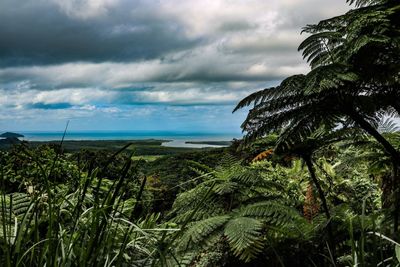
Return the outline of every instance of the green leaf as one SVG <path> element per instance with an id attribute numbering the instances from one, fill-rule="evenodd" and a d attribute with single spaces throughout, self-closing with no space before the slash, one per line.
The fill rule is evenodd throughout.
<path id="1" fill-rule="evenodd" d="M 248 261 L 255 257 L 257 253 L 261 252 L 263 245 L 261 241 L 261 234 L 262 224 L 259 220 L 251 218 L 243 217 L 239 217 L 229 221 L 225 227 L 224 232 L 233 251 L 236 256 L 243 260 Z"/>
<path id="2" fill-rule="evenodd" d="M 193 223 L 189 225 L 189 229 L 185 232 L 180 241 L 179 247 L 183 250 L 189 246 L 192 242 L 196 244 L 202 243 L 212 235 L 216 231 L 226 223 L 230 218 L 230 216 L 225 215 L 223 216 L 217 216 L 206 219 Z"/>

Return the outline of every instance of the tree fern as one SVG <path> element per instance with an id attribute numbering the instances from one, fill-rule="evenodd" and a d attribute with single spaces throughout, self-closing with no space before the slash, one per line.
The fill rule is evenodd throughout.
<path id="1" fill-rule="evenodd" d="M 198 185 L 194 189 L 180 194 L 174 204 L 174 208 L 170 216 L 174 216 L 173 222 L 181 223 L 191 218 L 191 220 L 178 243 L 178 255 L 183 255 L 189 251 L 200 253 L 204 248 L 220 242 L 225 242 L 235 256 L 244 261 L 249 261 L 255 258 L 262 250 L 265 244 L 262 229 L 267 228 L 287 226 L 295 223 L 299 223 L 303 220 L 298 212 L 286 206 L 282 196 L 284 188 L 271 178 L 267 179 L 256 167 L 244 167 L 236 160 L 227 158 L 228 164 L 218 167 L 211 173 L 214 179 L 215 184 L 210 193 L 209 198 L 202 204 L 198 202 L 208 187 L 206 181 Z M 191 212 L 196 209 L 194 216 Z"/>

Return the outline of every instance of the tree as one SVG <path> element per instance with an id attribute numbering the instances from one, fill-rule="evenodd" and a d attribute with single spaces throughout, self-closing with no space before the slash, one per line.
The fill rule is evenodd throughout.
<path id="1" fill-rule="evenodd" d="M 366 111 L 379 113 L 386 112 L 399 116 L 400 112 L 400 23 L 400 3 L 395 0 L 349 0 L 349 4 L 355 4 L 357 8 L 343 15 L 321 21 L 317 24 L 305 26 L 304 31 L 312 35 L 300 44 L 299 49 L 303 51 L 303 56 L 309 61 L 313 71 L 333 65 L 339 65 L 358 78 L 351 82 L 350 90 L 359 96 L 359 100 L 357 104 L 362 112 Z M 358 113 L 350 111 L 352 119 L 370 134 L 380 143 L 391 156 L 393 175 L 384 182 L 391 186 L 392 193 L 400 195 L 400 188 L 395 186 L 399 181 L 400 157 L 397 149 L 382 135 L 365 123 Z M 395 204 L 398 214 L 400 209 L 400 199 Z M 395 232 L 397 229 L 398 215 L 395 215 Z"/>
<path id="2" fill-rule="evenodd" d="M 353 1 L 349 4 L 355 3 L 357 8 L 342 15 L 321 21 L 317 24 L 307 25 L 302 31 L 311 35 L 300 44 L 299 48 L 313 69 L 319 68 L 336 64 L 356 76 L 352 86 L 349 90 L 359 90 L 358 94 L 362 94 L 369 97 L 377 110 L 382 109 L 386 110 L 395 109 L 399 114 L 400 108 L 399 96 L 400 54 L 400 35 L 399 26 L 400 6 L 398 1 L 388 0 L 366 1 Z"/>
<path id="3" fill-rule="evenodd" d="M 350 137 L 361 134 L 357 128 L 344 128 L 337 130 L 330 131 L 323 128 L 320 128 L 311 135 L 311 136 L 304 139 L 295 144 L 287 145 L 285 139 L 279 139 L 274 152 L 279 155 L 293 156 L 301 158 L 305 164 L 309 173 L 311 180 L 318 192 L 319 197 L 322 203 L 322 206 L 328 222 L 327 229 L 330 247 L 335 255 L 335 242 L 330 221 L 331 219 L 330 209 L 329 209 L 325 194 L 316 175 L 314 164 L 314 156 L 317 152 L 322 150 L 333 144 L 344 140 Z"/>
<path id="4" fill-rule="evenodd" d="M 277 87 L 264 89 L 249 96 L 242 100 L 233 111 L 254 104 L 242 126 L 248 139 L 253 139 L 267 134 L 274 131 L 280 131 L 280 138 L 286 140 L 286 144 L 293 144 L 306 139 L 322 125 L 327 129 L 333 129 L 342 125 L 355 125 L 363 129 L 380 143 L 392 159 L 394 179 L 399 180 L 400 155 L 394 146 L 381 134 L 376 129 L 378 122 L 386 112 L 399 111 L 398 101 L 400 62 L 399 22 L 395 19 L 400 11 L 397 1 L 383 0 L 379 1 L 356 1 L 357 8 L 344 15 L 325 20 L 315 25 L 309 25 L 303 30 L 311 35 L 300 45 L 299 50 L 303 50 L 303 55 L 310 63 L 312 70 L 305 75 L 295 75 L 286 79 Z"/>

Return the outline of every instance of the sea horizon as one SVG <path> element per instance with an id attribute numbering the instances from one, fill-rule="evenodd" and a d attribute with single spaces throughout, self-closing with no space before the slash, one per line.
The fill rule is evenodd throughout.
<path id="1" fill-rule="evenodd" d="M 164 140 L 167 142 L 163 142 L 163 146 L 184 147 L 218 147 L 220 146 L 208 145 L 187 144 L 186 141 L 230 141 L 236 138 L 241 138 L 241 134 L 237 133 L 207 132 L 172 131 L 122 131 L 94 130 L 88 131 L 67 131 L 64 140 L 76 141 L 117 140 L 140 140 L 153 139 Z M 23 135 L 24 135 L 23 140 L 30 141 L 58 141 L 62 139 L 64 132 L 62 131 L 14 131 Z"/>

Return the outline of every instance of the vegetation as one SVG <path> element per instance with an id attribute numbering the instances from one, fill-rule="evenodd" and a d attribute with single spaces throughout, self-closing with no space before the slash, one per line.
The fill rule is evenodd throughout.
<path id="1" fill-rule="evenodd" d="M 0 152 L 0 266 L 266 266 L 344 266 L 400 266 L 400 153 L 400 133 L 392 119 L 399 117 L 400 54 L 399 5 L 398 0 L 351 0 L 354 9 L 344 14 L 303 28 L 309 35 L 299 48 L 311 66 L 311 72 L 288 77 L 277 87 L 264 89 L 243 99 L 234 110 L 252 106 L 242 126 L 245 134 L 243 140 L 235 140 L 226 148 L 193 150 L 161 156 L 157 148 L 160 141 L 150 140 L 146 144 L 110 142 L 111 150 L 87 149 L 70 149 L 75 143 L 36 145 L 18 144 Z"/>
<path id="2" fill-rule="evenodd" d="M 200 150 L 199 148 L 173 147 L 162 146 L 162 142 L 168 142 L 168 140 L 163 140 L 149 139 L 147 140 L 78 140 L 65 140 L 63 143 L 63 149 L 68 152 L 78 152 L 81 150 L 88 150 L 95 151 L 93 150 L 104 151 L 102 150 L 111 151 L 117 151 L 129 144 L 128 150 L 135 151 L 135 155 L 140 156 L 146 156 L 153 155 L 151 156 L 164 155 L 173 155 L 185 152 L 192 152 Z M 32 141 L 26 144 L 34 148 L 43 145 L 57 146 L 59 143 L 59 141 Z M 13 142 L 0 142 L 0 149 L 8 149 L 12 147 Z"/>

